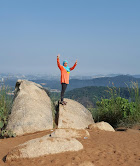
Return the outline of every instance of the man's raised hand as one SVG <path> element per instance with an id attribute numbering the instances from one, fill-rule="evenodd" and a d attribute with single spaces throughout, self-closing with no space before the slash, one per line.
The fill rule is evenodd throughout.
<path id="1" fill-rule="evenodd" d="M 57 57 L 58 59 L 60 56 L 60 54 L 58 54 Z"/>

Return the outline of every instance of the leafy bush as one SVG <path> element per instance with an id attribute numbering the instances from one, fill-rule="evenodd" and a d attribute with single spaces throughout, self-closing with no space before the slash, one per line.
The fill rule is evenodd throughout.
<path id="1" fill-rule="evenodd" d="M 97 101 L 96 106 L 98 107 L 95 109 L 91 109 L 92 114 L 96 122 L 103 121 L 105 121 L 109 123 L 114 127 L 116 127 L 120 125 L 128 125 L 128 124 L 132 125 L 136 123 L 140 123 L 140 99 L 139 92 L 138 83 L 136 83 L 132 82 L 132 87 L 130 88 L 128 88 L 129 94 L 130 92 L 131 100 L 126 99 L 119 96 L 120 95 L 118 91 L 117 93 L 116 87 L 108 88 L 107 92 L 110 94 L 110 98 L 108 99 L 101 99 L 101 101 Z"/>
<path id="2" fill-rule="evenodd" d="M 97 102 L 97 113 L 95 117 L 96 121 L 105 121 L 111 124 L 111 125 L 115 127 L 121 122 L 119 121 L 123 121 L 134 115 L 136 111 L 136 103 L 134 102 L 129 102 L 128 99 L 123 98 L 119 97 L 115 97 L 117 98 L 105 99 L 103 99 L 99 102 Z"/>
<path id="3" fill-rule="evenodd" d="M 11 92 L 10 88 L 3 85 L 2 86 L 0 90 L 0 137 L 10 137 L 15 136 L 15 134 L 8 130 L 9 131 L 5 130 L 5 129 L 7 125 L 8 119 L 9 114 L 10 114 L 12 103 L 12 96 L 7 94 Z"/>
<path id="4" fill-rule="evenodd" d="M 131 97 L 131 101 L 135 102 L 135 110 L 130 113 L 132 113 L 131 116 L 130 116 L 124 121 L 127 123 L 140 123 L 140 99 L 139 86 L 137 81 L 135 82 L 133 82 L 131 81 L 130 89 L 128 86 L 128 90 L 129 92 Z"/>

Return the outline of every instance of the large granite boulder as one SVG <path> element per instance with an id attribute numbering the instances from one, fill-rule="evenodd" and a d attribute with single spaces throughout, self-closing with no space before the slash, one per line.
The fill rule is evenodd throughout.
<path id="1" fill-rule="evenodd" d="M 88 125 L 92 123 L 94 123 L 94 121 L 92 117 L 92 115 L 89 110 L 88 110 L 81 104 L 73 100 L 69 99 L 65 98 L 67 99 L 63 99 L 68 103 L 65 105 L 63 105 L 59 104 L 59 109 L 58 124 L 58 128 L 68 128 L 79 129 L 83 129 L 88 128 Z"/>
<path id="2" fill-rule="evenodd" d="M 51 154 L 55 154 L 70 151 L 78 151 L 83 149 L 83 145 L 77 140 L 74 138 L 53 138 L 48 135 L 47 135 L 40 138 L 33 139 L 24 143 L 25 144 L 21 144 L 16 147 L 7 154 L 6 161 L 10 161 L 21 158 L 33 158 L 42 156 Z"/>
<path id="3" fill-rule="evenodd" d="M 11 130 L 19 136 L 19 135 L 23 135 L 29 133 L 33 133 L 39 131 L 41 131 L 54 128 L 53 127 L 53 120 L 51 106 L 51 101 L 45 90 L 44 90 L 42 86 L 33 82 L 25 80 L 18 80 L 16 84 L 15 92 L 15 96 L 13 104 L 12 109 L 8 122 L 7 129 L 10 130 Z"/>
<path id="4" fill-rule="evenodd" d="M 88 128 L 94 130 L 92 129 L 97 129 L 106 131 L 110 131 L 115 132 L 114 128 L 108 123 L 103 121 L 101 122 L 99 122 L 92 124 L 89 125 Z"/>

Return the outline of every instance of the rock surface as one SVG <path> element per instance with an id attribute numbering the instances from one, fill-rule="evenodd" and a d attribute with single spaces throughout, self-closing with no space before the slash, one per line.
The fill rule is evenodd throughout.
<path id="1" fill-rule="evenodd" d="M 88 161 L 85 161 L 81 163 L 77 166 L 95 166 L 92 162 Z M 64 166 L 74 166 L 75 163 L 73 162 L 69 163 Z M 78 164 L 76 164 L 76 165 L 77 165 Z"/>
<path id="2" fill-rule="evenodd" d="M 83 137 L 89 137 L 90 136 L 88 131 L 83 129 L 77 130 L 79 129 L 56 129 L 52 134 L 51 132 L 51 137 L 55 137 L 66 138 L 83 138 L 81 137 L 85 138 Z"/>
<path id="3" fill-rule="evenodd" d="M 33 158 L 42 156 L 51 154 L 55 154 L 70 151 L 78 151 L 83 149 L 83 145 L 77 140 L 73 138 L 53 138 L 48 135 L 47 135 L 40 138 L 33 139 L 22 144 L 16 147 L 10 152 L 8 154 L 6 158 L 6 161 L 10 161 L 15 160 L 21 158 Z"/>
<path id="4" fill-rule="evenodd" d="M 90 124 L 88 128 L 91 129 L 98 129 L 106 131 L 111 131 L 115 132 L 114 128 L 108 123 L 103 121 L 102 122 L 94 123 L 95 124 Z"/>
<path id="5" fill-rule="evenodd" d="M 53 120 L 51 106 L 51 101 L 49 97 L 45 91 L 40 85 L 30 81 L 22 80 L 18 80 L 16 84 L 15 92 L 15 96 L 13 105 L 10 117 L 9 118 L 8 124 L 7 127 L 8 130 L 11 130 L 19 136 L 24 134 L 38 132 L 36 131 L 41 131 L 54 128 L 53 127 Z"/>
<path id="6" fill-rule="evenodd" d="M 88 161 L 86 161 L 82 163 L 78 166 L 95 166 L 92 162 Z"/>
<path id="7" fill-rule="evenodd" d="M 92 115 L 89 110 L 88 110 L 81 104 L 73 100 L 69 99 L 65 99 L 67 98 L 63 99 L 68 103 L 65 105 L 63 105 L 59 104 L 59 113 L 58 124 L 58 128 L 68 128 L 79 129 L 83 129 L 87 128 L 89 124 L 94 123 L 94 121 L 92 117 Z"/>

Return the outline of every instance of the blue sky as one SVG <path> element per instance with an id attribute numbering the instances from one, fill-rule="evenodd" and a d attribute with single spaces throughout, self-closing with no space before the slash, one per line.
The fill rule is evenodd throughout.
<path id="1" fill-rule="evenodd" d="M 23 73 L 36 73 L 59 74 L 59 70 L 56 64 L 56 57 L 59 52 L 60 56 L 61 65 L 64 59 L 68 60 L 70 68 L 75 62 L 78 58 L 78 63 L 76 69 L 70 74 L 75 75 L 107 74 L 111 73 L 134 74 L 140 74 L 140 1 L 138 0 L 19 0 L 1 0 L 0 3 L 0 72 Z"/>

